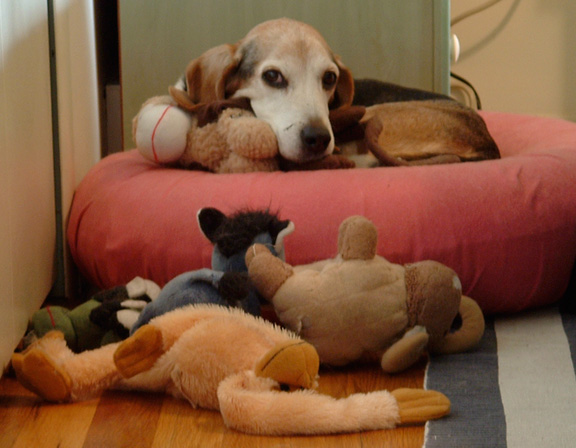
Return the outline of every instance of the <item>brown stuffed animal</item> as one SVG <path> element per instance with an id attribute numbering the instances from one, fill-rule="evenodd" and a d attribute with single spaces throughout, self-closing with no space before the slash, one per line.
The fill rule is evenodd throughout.
<path id="1" fill-rule="evenodd" d="M 338 154 L 332 154 L 321 159 L 299 164 L 280 158 L 276 136 L 268 123 L 255 117 L 250 108 L 250 101 L 245 98 L 225 100 L 204 104 L 191 104 L 183 91 L 171 89 L 172 96 L 161 96 L 152 98 L 145 102 L 140 111 L 133 121 L 133 138 L 140 153 L 147 159 L 160 164 L 174 164 L 184 168 L 205 170 L 217 173 L 239 173 L 261 171 L 269 172 L 280 169 L 284 171 L 353 168 L 356 164 L 348 158 Z M 365 108 L 355 107 L 337 111 L 330 116 L 335 133 L 341 134 L 354 132 L 358 136 L 359 122 Z"/>
<path id="2" fill-rule="evenodd" d="M 133 121 L 133 137 L 139 151 L 144 157 L 157 163 L 167 164 L 174 163 L 182 167 L 202 169 L 217 173 L 234 173 L 278 170 L 278 148 L 276 136 L 269 125 L 265 122 L 256 118 L 249 109 L 249 103 L 245 99 L 224 101 L 198 106 L 191 112 L 182 108 L 169 96 L 153 97 L 145 103 Z"/>
<path id="3" fill-rule="evenodd" d="M 384 371 L 397 372 L 407 368 L 417 361 L 426 349 L 435 353 L 454 353 L 470 349 L 478 343 L 484 331 L 484 318 L 476 302 L 462 295 L 460 282 L 455 272 L 436 261 L 424 261 L 403 266 L 391 263 L 376 253 L 377 231 L 373 223 L 363 217 L 354 216 L 341 223 L 338 244 L 338 254 L 335 258 L 308 265 L 293 267 L 276 258 L 263 246 L 254 245 L 247 251 L 246 260 L 251 279 L 261 294 L 272 303 L 280 322 L 316 347 L 322 362 L 333 365 L 343 365 L 356 360 L 378 358 Z M 450 331 L 459 313 L 463 324 L 457 331 Z"/>

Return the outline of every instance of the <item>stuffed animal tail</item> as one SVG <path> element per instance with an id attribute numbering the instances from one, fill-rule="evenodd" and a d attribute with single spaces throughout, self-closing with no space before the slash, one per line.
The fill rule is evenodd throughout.
<path id="1" fill-rule="evenodd" d="M 366 394 L 353 394 L 346 398 L 337 399 L 309 390 L 301 390 L 293 392 L 277 391 L 278 383 L 268 378 L 257 377 L 253 372 L 245 371 L 232 376 L 223 381 L 218 388 L 218 397 L 221 413 L 227 426 L 242 432 L 263 435 L 302 435 L 342 433 L 394 428 L 401 421 L 399 407 L 395 397 L 387 391 L 379 391 Z"/>

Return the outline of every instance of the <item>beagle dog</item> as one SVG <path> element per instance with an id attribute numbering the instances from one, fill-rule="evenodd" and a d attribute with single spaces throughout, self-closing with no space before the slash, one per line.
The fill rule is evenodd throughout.
<path id="1" fill-rule="evenodd" d="M 188 65 L 185 76 L 169 91 L 180 107 L 193 111 L 203 104 L 233 99 L 248 99 L 255 116 L 269 123 L 277 138 L 282 169 L 349 168 L 355 166 L 430 164 L 492 159 L 500 157 L 499 150 L 480 115 L 447 96 L 372 80 L 354 80 L 350 71 L 332 51 L 320 33 L 310 25 L 290 19 L 284 18 L 260 23 L 235 45 L 226 44 L 210 49 Z M 332 155 L 335 147 L 334 131 L 329 118 L 349 109 L 352 104 L 366 108 L 361 122 L 367 132 L 364 147 L 353 144 L 341 148 L 340 155 Z"/>
<path id="2" fill-rule="evenodd" d="M 277 136 L 280 155 L 286 160 L 301 163 L 322 159 L 334 151 L 334 135 L 329 119 L 329 110 L 351 105 L 354 94 L 354 81 L 351 73 L 331 50 L 319 32 L 307 24 L 290 19 L 283 18 L 262 23 L 251 30 L 244 38 L 234 45 L 226 44 L 210 49 L 188 65 L 184 78 L 171 89 L 171 94 L 180 105 L 190 110 L 199 104 L 234 98 L 248 98 L 255 115 L 269 124 Z"/>

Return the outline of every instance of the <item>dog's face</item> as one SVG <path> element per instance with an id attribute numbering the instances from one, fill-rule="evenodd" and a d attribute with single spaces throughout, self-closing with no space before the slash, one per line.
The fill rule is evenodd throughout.
<path id="1" fill-rule="evenodd" d="M 328 117 L 329 105 L 335 94 L 341 70 L 334 56 L 323 39 L 312 27 L 296 22 L 283 20 L 264 23 L 248 34 L 243 45 L 239 47 L 241 61 L 237 74 L 238 89 L 233 95 L 237 97 L 246 97 L 250 99 L 252 108 L 257 117 L 268 122 L 277 136 L 280 153 L 284 158 L 297 162 L 317 159 L 331 153 L 334 148 L 334 138 Z"/>
<path id="2" fill-rule="evenodd" d="M 353 93 L 353 80 L 350 72 L 332 52 L 320 34 L 311 26 L 289 19 L 280 19 L 262 23 L 254 28 L 236 46 L 224 45 L 211 50 L 190 64 L 187 71 L 187 82 L 188 94 L 194 103 L 205 102 L 234 97 L 245 97 L 249 99 L 255 115 L 269 124 L 277 136 L 280 154 L 285 158 L 298 163 L 318 159 L 333 152 L 334 138 L 328 115 L 329 109 L 351 104 Z"/>

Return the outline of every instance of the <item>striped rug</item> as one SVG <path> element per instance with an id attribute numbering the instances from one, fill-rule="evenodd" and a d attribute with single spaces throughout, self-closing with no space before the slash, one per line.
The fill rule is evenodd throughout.
<path id="1" fill-rule="evenodd" d="M 498 318 L 488 322 L 485 335 L 478 350 L 470 353 L 432 358 L 427 369 L 425 381 L 427 388 L 443 391 L 452 401 L 452 411 L 450 417 L 427 423 L 424 447 L 429 448 L 472 448 L 476 447 L 547 448 L 576 447 L 576 315 L 560 313 L 557 307 Z"/>

